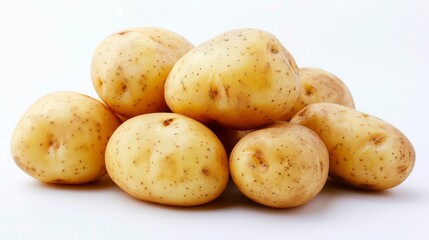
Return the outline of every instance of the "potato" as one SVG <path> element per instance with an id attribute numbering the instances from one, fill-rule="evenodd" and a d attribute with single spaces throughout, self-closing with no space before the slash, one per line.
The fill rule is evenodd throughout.
<path id="1" fill-rule="evenodd" d="M 219 127 L 212 127 L 211 129 L 216 135 L 222 143 L 227 153 L 227 155 L 229 155 L 236 144 L 239 140 L 249 133 L 253 131 L 254 130 L 236 130 L 227 128 Z"/>
<path id="2" fill-rule="evenodd" d="M 276 37 L 269 33 L 258 29 L 239 29 L 224 33 L 193 49 L 177 61 L 170 73 L 165 84 L 165 96 L 167 104 L 173 112 L 186 115 L 206 124 L 214 124 L 234 129 L 245 130 L 256 128 L 275 121 L 288 112 L 296 100 L 298 92 L 299 78 L 299 71 L 293 58 Z"/>
<path id="3" fill-rule="evenodd" d="M 77 184 L 90 182 L 104 176 L 106 172 L 104 157 L 108 139 L 121 122 L 114 113 L 98 100 L 82 94 L 73 92 L 54 92 L 39 99 L 23 114 L 14 131 L 11 142 L 11 150 L 14 161 L 24 172 L 42 182 L 51 183 Z"/>
<path id="4" fill-rule="evenodd" d="M 352 95 L 347 86 L 336 76 L 331 73 L 319 68 L 308 67 L 304 68 L 300 68 L 300 88 L 297 100 L 291 110 L 280 119 L 288 122 L 292 118 L 294 114 L 306 106 L 312 103 L 323 102 L 328 102 L 335 103 L 354 108 L 355 107 Z"/>
<path id="5" fill-rule="evenodd" d="M 168 110 L 164 97 L 164 86 L 165 80 L 175 62 L 193 47 L 191 43 L 182 37 L 172 32 L 158 28 L 143 27 L 141 28 L 133 28 L 124 30 L 109 36 L 97 46 L 92 59 L 91 68 L 91 77 L 95 90 L 103 101 L 113 110 L 120 115 L 129 118 L 144 113 L 164 111 Z"/>
<path id="6" fill-rule="evenodd" d="M 299 125 L 285 122 L 279 122 L 250 133 L 242 138 L 235 146 L 230 156 L 230 171 L 233 181 L 241 192 L 246 196 L 254 201 L 267 206 L 278 208 L 287 208 L 299 206 L 307 203 L 311 200 L 321 191 L 328 177 L 329 159 L 328 153 L 326 147 L 320 139 L 314 132 L 307 128 Z"/>
<path id="7" fill-rule="evenodd" d="M 106 151 L 106 164 L 109 175 L 118 186 L 131 196 L 145 201 L 177 206 L 192 206 L 207 203 L 218 197 L 225 190 L 229 177 L 228 160 L 224 149 L 220 141 L 212 131 L 202 124 L 188 117 L 173 113 L 150 113 L 131 118 L 122 124 L 114 133 L 109 141 Z"/>
<path id="8" fill-rule="evenodd" d="M 396 186 L 405 180 L 412 171 L 415 161 L 415 152 L 413 146 L 406 136 L 396 128 L 390 124 L 380 119 L 375 117 L 348 107 L 332 103 L 316 103 L 308 106 L 296 114 L 291 120 L 292 123 L 302 124 L 316 132 L 321 138 L 327 147 L 330 155 L 330 163 L 329 174 L 332 178 L 351 186 L 361 189 L 374 190 L 385 190 Z"/>

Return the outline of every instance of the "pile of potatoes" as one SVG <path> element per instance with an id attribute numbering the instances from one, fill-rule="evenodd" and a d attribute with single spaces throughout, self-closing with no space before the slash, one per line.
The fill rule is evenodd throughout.
<path id="1" fill-rule="evenodd" d="M 161 28 L 142 27 L 123 30 L 106 37 L 95 50 L 91 66 L 91 80 L 100 100 L 75 92 L 54 92 L 39 99 L 22 116 L 13 133 L 11 147 L 13 159 L 23 171 L 40 181 L 48 183 L 77 184 L 92 182 L 107 174 L 124 191 L 134 197 L 146 201 L 175 206 L 193 206 L 208 203 L 221 195 L 231 179 L 243 195 L 262 205 L 278 208 L 296 207 L 308 203 L 320 192 L 329 177 L 345 185 L 366 190 L 384 190 L 397 186 L 407 178 L 413 169 L 415 158 L 414 148 L 405 135 L 392 125 L 378 118 L 356 110 L 353 98 L 347 86 L 337 76 L 318 68 L 299 68 L 292 56 L 275 36 L 260 29 L 239 29 L 223 33 L 196 47 L 180 35 Z"/>

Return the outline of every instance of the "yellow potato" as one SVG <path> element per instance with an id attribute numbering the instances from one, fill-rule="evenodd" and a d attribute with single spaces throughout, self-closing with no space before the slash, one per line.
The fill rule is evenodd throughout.
<path id="1" fill-rule="evenodd" d="M 313 199 L 322 189 L 328 177 L 329 162 L 329 158 L 327 150 L 325 146 L 318 136 L 311 130 L 302 126 L 285 122 L 279 122 L 261 129 L 253 131 L 242 138 L 235 146 L 230 156 L 230 171 L 233 181 L 241 192 L 246 196 L 254 201 L 267 206 L 278 208 L 287 208 L 299 206 L 307 203 Z"/>
<path id="2" fill-rule="evenodd" d="M 42 182 L 51 183 L 79 184 L 93 181 L 106 174 L 105 161 L 105 148 L 109 138 L 113 132 L 121 123 L 117 116 L 100 101 L 85 95 L 73 92 L 55 92 L 42 97 L 31 106 L 21 118 L 13 133 L 11 144 L 12 156 L 16 163 L 24 172 Z"/>
<path id="3" fill-rule="evenodd" d="M 128 194 L 141 200 L 163 204 L 181 206 L 190 206 L 203 204 L 211 201 L 218 197 L 224 190 L 229 179 L 228 160 L 224 149 L 220 141 L 212 131 L 202 124 L 188 117 L 173 113 L 150 113 L 131 118 L 122 124 L 114 133 L 109 141 L 106 151 L 106 165 L 109 175 L 116 184 Z"/>
<path id="4" fill-rule="evenodd" d="M 280 119 L 288 122 L 292 118 L 294 114 L 306 106 L 312 103 L 325 102 L 336 103 L 353 108 L 355 107 L 353 98 L 347 86 L 336 76 L 331 73 L 319 68 L 311 68 L 308 67 L 304 68 L 300 68 L 300 88 L 297 100 L 291 110 Z"/>
<path id="5" fill-rule="evenodd" d="M 91 76 L 94 88 L 102 100 L 113 110 L 120 115 L 129 118 L 144 113 L 164 111 L 168 110 L 164 97 L 164 86 L 165 80 L 175 62 L 188 51 L 193 48 L 192 44 L 182 37 L 172 32 L 158 28 L 143 27 L 137 28 L 127 29 L 109 36 L 97 46 L 91 64 Z"/>
<path id="6" fill-rule="evenodd" d="M 291 120 L 291 122 L 301 124 L 315 131 L 321 138 L 327 147 L 330 154 L 330 166 L 329 175 L 336 180 L 357 188 L 372 190 L 385 190 L 396 186 L 405 180 L 412 171 L 415 161 L 415 152 L 411 143 L 403 133 L 390 124 L 380 119 L 375 117 L 348 107 L 332 103 L 316 103 L 308 106 L 296 114 Z"/>
<path id="7" fill-rule="evenodd" d="M 299 80 L 298 68 L 293 58 L 276 37 L 269 33 L 258 29 L 239 29 L 222 34 L 195 48 L 178 60 L 171 71 L 166 81 L 165 88 L 165 99 L 171 111 L 189 116 L 205 124 L 210 124 L 214 123 L 226 127 L 243 130 L 256 128 L 275 121 L 288 112 L 296 100 L 298 92 Z"/>

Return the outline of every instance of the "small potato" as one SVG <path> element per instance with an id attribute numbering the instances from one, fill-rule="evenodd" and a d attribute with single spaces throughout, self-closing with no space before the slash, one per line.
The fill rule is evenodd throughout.
<path id="1" fill-rule="evenodd" d="M 143 27 L 137 28 L 127 29 L 109 36 L 98 45 L 93 55 L 91 66 L 91 77 L 95 90 L 103 101 L 113 110 L 120 115 L 128 118 L 145 113 L 154 112 L 167 111 L 168 109 L 164 97 L 164 83 L 172 67 L 180 57 L 193 48 L 192 44 L 182 37 L 172 32 L 158 28 Z"/>
<path id="2" fill-rule="evenodd" d="M 246 196 L 254 201 L 267 206 L 278 208 L 287 208 L 299 206 L 307 203 L 311 200 L 321 191 L 328 177 L 329 162 L 329 158 L 327 150 L 324 144 L 316 134 L 308 128 L 295 124 L 284 122 L 279 122 L 274 124 L 250 133 L 243 137 L 235 146 L 230 156 L 230 171 L 233 181 L 241 192 Z"/>
<path id="3" fill-rule="evenodd" d="M 83 94 L 72 92 L 54 92 L 39 99 L 24 113 L 14 131 L 11 142 L 11 150 L 13 158 L 18 166 L 29 175 L 42 182 L 51 183 L 77 184 L 90 182 L 106 175 L 105 160 L 105 149 L 109 138 L 115 129 L 119 126 L 121 122 L 114 113 L 101 102 Z"/>
<path id="4" fill-rule="evenodd" d="M 253 129 L 274 122 L 289 111 L 296 100 L 298 94 L 299 78 L 298 68 L 293 58 L 276 37 L 269 33 L 258 29 L 240 29 L 224 33 L 193 49 L 177 61 L 166 80 L 165 89 L 165 96 L 167 104 L 173 112 L 186 115 L 206 124 L 214 124 L 233 129 L 246 130 Z"/>
<path id="5" fill-rule="evenodd" d="M 306 67 L 307 68 L 300 68 L 300 88 L 297 100 L 291 110 L 280 119 L 288 122 L 292 118 L 294 114 L 306 106 L 312 103 L 327 102 L 336 103 L 353 108 L 355 107 L 353 98 L 347 86 L 336 76 L 322 69 Z"/>
<path id="6" fill-rule="evenodd" d="M 173 113 L 152 113 L 138 116 L 130 119 L 123 123 L 114 133 L 109 141 L 106 151 L 106 167 L 111 178 L 118 186 L 131 196 L 145 201 L 178 206 L 192 206 L 207 203 L 218 197 L 225 190 L 229 177 L 228 160 L 222 144 L 213 132 L 201 123 L 185 116 Z"/>
<path id="7" fill-rule="evenodd" d="M 415 161 L 415 152 L 411 143 L 403 133 L 390 124 L 380 119 L 375 117 L 348 107 L 332 103 L 316 103 L 308 106 L 296 114 L 291 120 L 291 122 L 303 125 L 311 129 L 317 133 L 326 145 L 330 155 L 330 162 L 329 175 L 333 178 L 348 185 L 361 189 L 374 190 L 385 190 L 396 186 L 405 180 L 412 171 Z"/>

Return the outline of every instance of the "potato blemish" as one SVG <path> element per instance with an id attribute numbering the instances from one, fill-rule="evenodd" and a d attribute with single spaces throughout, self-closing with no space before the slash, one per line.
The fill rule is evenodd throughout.
<path id="1" fill-rule="evenodd" d="M 130 32 L 131 31 L 124 31 L 117 33 L 117 35 L 124 35 Z"/>
<path id="2" fill-rule="evenodd" d="M 201 171 L 204 176 L 208 176 L 209 174 L 209 170 L 207 168 L 203 168 L 202 171 Z"/>
<path id="3" fill-rule="evenodd" d="M 403 174 L 407 171 L 408 167 L 409 166 L 403 165 L 402 165 L 397 168 L 397 172 L 399 175 Z"/>
<path id="4" fill-rule="evenodd" d="M 308 96 L 310 96 L 314 94 L 315 92 L 315 91 L 314 87 L 310 86 L 312 85 L 304 84 L 305 95 Z"/>
<path id="5" fill-rule="evenodd" d="M 263 154 L 261 150 L 257 149 L 258 150 L 254 150 L 250 159 L 249 163 L 251 167 L 251 168 L 256 169 L 260 172 L 264 172 L 267 171 L 268 167 L 268 165 Z"/>
<path id="6" fill-rule="evenodd" d="M 381 146 L 387 139 L 387 136 L 385 136 L 381 134 L 374 134 L 370 136 L 369 144 L 377 146 Z"/>
<path id="7" fill-rule="evenodd" d="M 174 119 L 172 118 L 170 118 L 163 121 L 163 126 L 168 126 L 172 123 Z"/>

